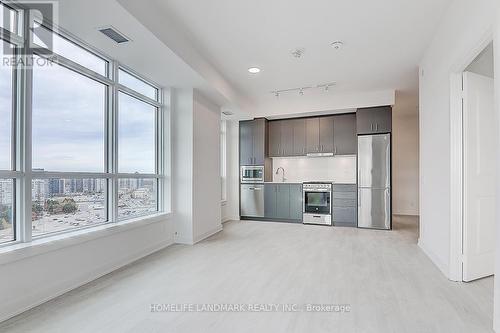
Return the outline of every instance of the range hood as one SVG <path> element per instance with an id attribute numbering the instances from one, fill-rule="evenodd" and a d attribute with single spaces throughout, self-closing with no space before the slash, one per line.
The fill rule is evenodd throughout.
<path id="1" fill-rule="evenodd" d="M 330 152 L 331 153 L 307 153 L 306 157 L 330 157 L 334 156 L 334 154 Z"/>

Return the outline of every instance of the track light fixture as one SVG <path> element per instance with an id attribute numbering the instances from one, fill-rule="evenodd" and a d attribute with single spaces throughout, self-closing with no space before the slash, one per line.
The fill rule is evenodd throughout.
<path id="1" fill-rule="evenodd" d="M 329 91 L 330 87 L 334 86 L 337 84 L 334 82 L 329 82 L 331 83 L 320 84 L 316 86 L 312 87 L 313 86 L 309 86 L 294 88 L 289 89 L 277 90 L 270 92 L 273 94 L 278 98 L 282 93 L 297 92 L 299 96 L 303 96 L 304 95 L 304 91 L 308 89 L 315 89 L 313 88 L 320 89 L 324 89 L 325 93 Z"/>

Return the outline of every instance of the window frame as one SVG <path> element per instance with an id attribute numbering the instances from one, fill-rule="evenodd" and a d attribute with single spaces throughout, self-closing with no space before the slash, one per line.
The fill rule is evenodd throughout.
<path id="1" fill-rule="evenodd" d="M 14 240 L 0 243 L 0 248 L 20 243 L 28 243 L 32 240 L 99 227 L 107 224 L 114 225 L 128 220 L 143 219 L 166 213 L 170 206 L 166 201 L 170 190 L 165 171 L 169 168 L 170 151 L 165 149 L 170 140 L 167 132 L 170 121 L 170 111 L 165 104 L 165 93 L 166 89 L 104 54 L 63 29 L 48 22 L 45 27 L 66 40 L 106 61 L 107 65 L 106 75 L 102 75 L 58 54 L 41 52 L 27 54 L 27 46 L 31 37 L 29 29 L 30 23 L 36 17 L 27 17 L 29 12 L 20 7 L 15 9 L 19 12 L 18 20 L 22 25 L 18 35 L 0 27 L 0 41 L 13 44 L 16 48 L 15 58 L 19 66 L 13 69 L 13 91 L 11 159 L 12 171 L 0 170 L 0 178 L 13 179 L 13 218 Z M 32 153 L 33 69 L 25 65 L 34 55 L 51 60 L 56 64 L 101 83 L 106 86 L 104 145 L 104 172 L 66 172 L 38 171 L 32 169 Z M 32 180 L 48 178 L 73 178 L 77 179 L 92 178 L 105 179 L 106 222 L 44 234 L 32 237 Z M 118 95 L 120 91 L 156 107 L 155 118 L 155 174 L 136 174 L 118 173 Z M 132 216 L 118 219 L 118 182 L 119 178 L 154 178 L 156 182 L 156 213 Z M 152 86 L 157 92 L 154 100 L 118 83 L 118 70 L 121 69 Z"/>

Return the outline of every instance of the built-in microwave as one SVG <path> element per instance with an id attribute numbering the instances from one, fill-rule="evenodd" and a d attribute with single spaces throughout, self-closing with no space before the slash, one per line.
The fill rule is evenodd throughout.
<path id="1" fill-rule="evenodd" d="M 264 182 L 264 166 L 241 166 L 241 172 L 240 179 L 241 183 L 260 183 Z"/>

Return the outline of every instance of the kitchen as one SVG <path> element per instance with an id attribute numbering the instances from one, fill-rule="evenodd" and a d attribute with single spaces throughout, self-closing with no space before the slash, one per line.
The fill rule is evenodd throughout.
<path id="1" fill-rule="evenodd" d="M 392 106 L 382 106 L 381 107 L 361 108 L 354 112 L 285 119 L 271 119 L 259 118 L 251 120 L 240 121 L 239 144 L 240 160 L 240 214 L 242 220 L 297 223 L 326 226 L 363 228 L 388 230 L 392 229 L 391 208 L 391 150 Z"/>

